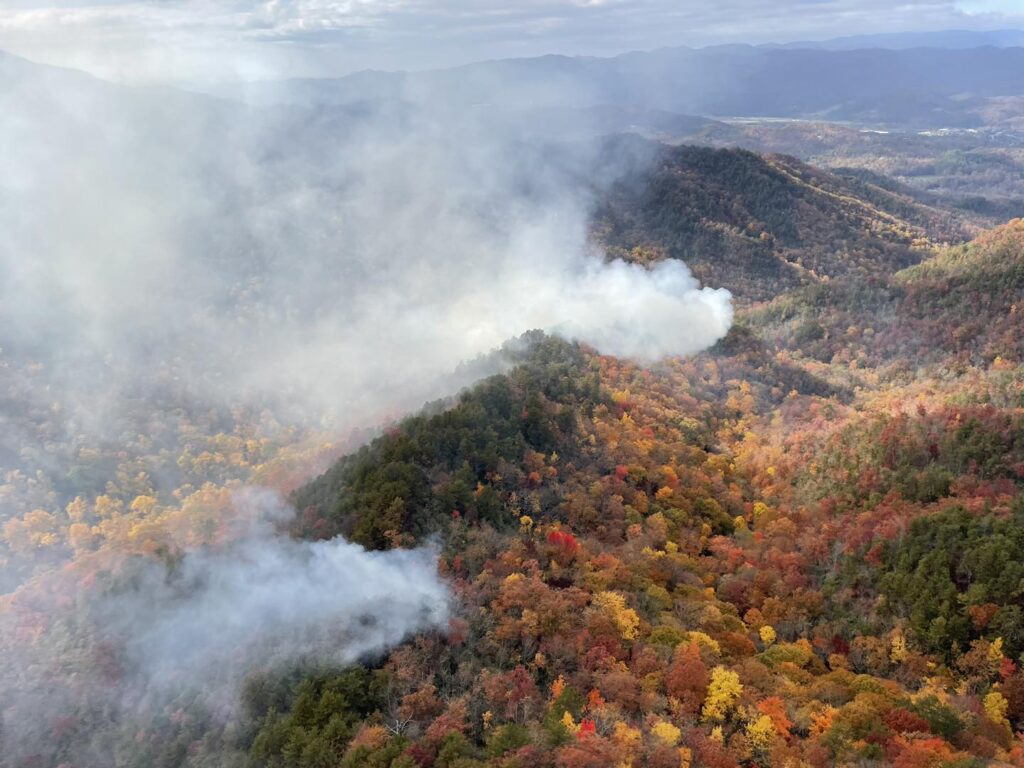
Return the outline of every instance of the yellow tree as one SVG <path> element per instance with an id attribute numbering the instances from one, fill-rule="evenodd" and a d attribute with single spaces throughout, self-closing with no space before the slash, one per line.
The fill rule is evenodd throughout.
<path id="1" fill-rule="evenodd" d="M 725 720 L 742 692 L 742 686 L 737 673 L 718 665 L 712 670 L 707 696 L 703 705 L 702 714 L 704 720 L 710 722 L 720 722 Z"/>
<path id="2" fill-rule="evenodd" d="M 763 756 L 771 750 L 776 738 L 776 728 L 770 716 L 764 714 L 749 723 L 746 728 L 746 732 L 752 751 L 758 756 Z"/>
<path id="3" fill-rule="evenodd" d="M 627 607 L 624 596 L 616 592 L 604 591 L 595 595 L 592 602 L 594 607 L 613 622 L 623 639 L 632 640 L 637 637 L 640 621 L 639 617 L 633 609 Z"/>

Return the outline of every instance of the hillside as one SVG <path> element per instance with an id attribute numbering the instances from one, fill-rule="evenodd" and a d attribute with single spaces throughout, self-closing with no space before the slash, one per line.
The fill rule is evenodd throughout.
<path id="1" fill-rule="evenodd" d="M 445 571 L 458 583 L 459 613 L 447 637 L 424 638 L 392 655 L 381 671 L 400 686 L 397 710 L 374 702 L 381 715 L 351 729 L 342 765 L 394 765 L 400 753 L 425 766 L 783 765 L 792 760 L 816 766 L 858 761 L 934 766 L 1022 758 L 1012 733 L 1024 723 L 1024 677 L 1014 661 L 1024 648 L 1015 563 L 1024 553 L 1024 369 L 1013 317 L 1024 294 L 1022 224 L 1018 222 L 863 288 L 884 303 L 857 303 L 854 289 L 822 296 L 823 288 L 802 289 L 746 316 L 731 338 L 711 354 L 646 370 L 539 337 L 524 366 L 462 394 L 450 411 L 413 418 L 296 494 L 309 522 L 322 518 L 358 531 L 367 510 L 389 508 L 414 496 L 397 478 L 417 476 L 427 503 L 388 521 L 392 543 L 442 531 Z M 326 695 L 326 688 L 308 689 L 282 713 L 269 715 L 253 746 L 258 759 L 305 766 L 287 754 L 324 742 L 326 723 L 304 714 Z M 750 349 L 829 379 L 846 377 L 857 394 L 849 401 L 796 389 L 778 394 Z M 947 333 L 942 339 L 905 326 L 914 319 Z M 820 362 L 815 344 L 832 344 L 833 358 Z M 904 368 L 919 353 L 935 368 Z"/>
<path id="2" fill-rule="evenodd" d="M 412 341 L 393 349 L 373 322 L 365 355 L 346 356 L 323 309 L 358 299 L 378 267 L 386 284 L 384 312 L 410 309 L 406 275 L 433 265 L 399 258 L 426 245 L 448 255 L 458 232 L 433 214 L 478 205 L 492 224 L 517 213 L 536 221 L 568 177 L 579 200 L 595 201 L 589 236 L 611 256 L 650 266 L 682 258 L 706 284 L 732 290 L 739 311 L 730 334 L 701 355 L 640 365 L 535 330 L 469 365 L 487 378 L 371 431 L 342 433 L 327 420 L 297 421 L 302 389 L 269 387 L 274 397 L 204 400 L 201 384 L 247 359 L 212 346 L 203 356 L 162 359 L 163 346 L 148 347 L 142 382 L 105 380 L 138 359 L 109 356 L 90 369 L 73 356 L 39 357 L 47 338 L 6 329 L 15 343 L 0 350 L 2 583 L 0 602 L 0 766 L 177 768 L 771 768 L 1024 766 L 1024 612 L 1020 589 L 1024 549 L 1024 350 L 1018 330 L 1024 297 L 1024 222 L 978 234 L 987 219 L 870 173 L 820 170 L 787 156 L 685 146 L 666 147 L 635 137 L 536 146 L 519 136 L 514 157 L 518 212 L 500 195 L 480 201 L 495 152 L 443 155 L 469 164 L 473 184 L 449 199 L 426 163 L 414 168 L 444 205 L 421 215 L 441 236 L 357 269 L 339 268 L 335 223 L 266 253 L 224 240 L 221 296 L 199 270 L 178 276 L 194 303 L 168 303 L 167 321 L 193 344 L 217 329 L 223 348 L 256 337 L 262 366 L 293 369 L 345 411 L 377 414 L 362 397 L 418 375 L 413 360 L 427 344 L 412 332 L 435 316 L 422 307 L 400 331 Z M 307 170 L 320 162 L 324 190 L 303 210 L 337 212 L 334 182 L 317 148 L 335 145 L 345 110 L 316 112 L 269 160 L 295 170 L 302 183 L 271 192 L 305 200 Z M 295 632 L 293 606 L 343 602 L 369 584 L 380 588 L 332 625 L 307 624 L 320 643 L 281 658 L 249 643 Z M 415 578 L 451 589 L 446 621 L 408 620 L 405 593 Z M 595 115 L 621 123 L 643 118 L 670 130 L 719 130 L 721 126 L 655 112 L 620 110 Z M 105 398 L 67 398 L 61 376 L 115 393 L 122 419 L 103 421 Z M 268 294 L 257 266 L 264 256 L 306 276 Z M 327 338 L 321 346 L 264 349 L 269 332 L 290 321 L 299 332 L 278 341 Z M 480 228 L 464 237 L 468 272 L 493 245 Z M 147 348 L 136 320 L 151 294 L 125 307 L 127 337 Z M 358 555 L 339 573 L 314 568 L 338 548 Z M 360 376 L 344 391 L 329 375 L 336 356 Z M 381 592 L 381 562 L 398 562 L 401 587 Z M 471 318 L 495 311 L 469 280 Z M 72 320 L 44 328 L 75 349 Z M 215 665 L 192 667 L 206 642 L 220 652 Z M 271 597 L 249 613 L 235 610 L 257 591 Z M 189 598 L 212 588 L 215 599 L 194 612 Z M 506 261 L 520 263 L 538 241 L 528 238 Z M 426 145 L 414 144 L 397 162 L 419 162 Z M 205 119 L 214 122 L 237 107 L 218 102 Z M 420 217 L 398 218 L 388 227 L 415 231 Z M 253 583 L 251 564 L 269 566 L 271 578 Z M 462 335 L 467 314 L 443 315 Z M 206 323 L 218 295 L 228 311 Z M 346 648 L 362 634 L 390 638 Z M 301 262 L 319 243 L 328 258 Z M 148 623 L 169 605 L 173 622 Z"/>
<path id="3" fill-rule="evenodd" d="M 964 366 L 990 366 L 998 357 L 1018 361 L 1024 354 L 1019 330 L 1021 301 L 1024 296 L 1024 220 L 1015 220 L 962 246 L 948 248 L 914 266 L 895 273 L 845 279 L 780 296 L 744 320 L 777 350 L 784 349 L 808 359 L 867 363 L 873 369 L 911 372 L 914 366 L 931 366 L 953 360 Z"/>
<path id="4" fill-rule="evenodd" d="M 37 638 L 36 651 L 61 642 L 69 676 L 49 679 L 51 690 L 68 690 L 77 707 L 56 720 L 44 764 L 57 763 L 89 734 L 135 765 L 543 767 L 784 765 L 795 760 L 817 768 L 866 760 L 904 766 L 992 760 L 1022 762 L 1012 734 L 1024 724 L 1024 676 L 1016 667 L 1024 635 L 1013 571 L 999 565 L 1020 560 L 1024 448 L 1024 370 L 1011 316 L 1021 299 L 1022 225 L 1017 222 L 894 274 L 803 288 L 744 314 L 729 338 L 710 353 L 645 368 L 536 333 L 523 338 L 514 368 L 398 424 L 297 491 L 294 535 L 321 539 L 342 531 L 373 548 L 404 546 L 440 537 L 442 572 L 455 589 L 454 615 L 445 633 L 422 633 L 394 651 L 344 670 L 315 668 L 256 674 L 246 685 L 243 708 L 224 722 L 188 695 L 123 732 L 107 721 L 110 701 L 85 696 L 75 669 L 79 659 L 116 658 L 112 647 L 90 649 L 91 604 L 81 601 L 65 624 L 46 630 L 45 595 L 22 589 L 2 615 Z M 106 511 L 103 547 L 74 538 L 80 556 L 58 578 L 119 588 L 148 553 L 173 551 L 182 536 L 226 537 L 227 495 L 208 485 L 178 509 Z M 904 329 L 915 315 L 948 332 L 947 343 Z M 982 308 L 978 323 L 962 323 L 968 307 Z M 210 442 L 210 453 L 252 449 Z M 113 665 L 100 672 L 116 680 L 124 671 Z M 27 669 L 7 690 L 33 680 Z M 919 354 L 925 366 L 906 367 Z"/>
<path id="5" fill-rule="evenodd" d="M 948 203 L 984 213 L 987 200 L 995 219 L 1006 220 L 1003 210 L 1022 211 L 1024 192 L 1020 171 L 1024 137 L 1014 125 L 992 125 L 982 129 L 927 131 L 897 130 L 888 131 L 866 130 L 854 126 L 816 121 L 749 121 L 711 122 L 690 132 L 687 127 L 675 132 L 668 126 L 658 135 L 661 140 L 672 143 L 687 143 L 719 147 L 741 147 L 761 153 L 793 155 L 813 165 L 829 169 L 857 168 L 883 174 L 928 195 L 941 196 Z M 642 125 L 637 130 L 653 131 L 653 127 Z M 1000 113 L 998 107 L 993 107 L 993 119 Z"/>
<path id="6" fill-rule="evenodd" d="M 847 276 L 885 274 L 916 263 L 936 243 L 961 242 L 978 229 L 970 215 L 921 202 L 909 190 L 850 175 L 842 176 L 817 169 L 784 155 L 760 156 L 744 150 L 717 150 L 685 146 L 660 150 L 651 166 L 615 184 L 600 204 L 595 215 L 595 237 L 613 255 L 643 260 L 667 257 L 682 259 L 705 284 L 727 287 L 741 302 L 761 301 L 801 285 L 821 283 Z"/>

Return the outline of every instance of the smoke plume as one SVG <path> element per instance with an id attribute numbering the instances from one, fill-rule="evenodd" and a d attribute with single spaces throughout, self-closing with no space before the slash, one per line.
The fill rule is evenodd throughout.
<path id="1" fill-rule="evenodd" d="M 186 552 L 172 576 L 160 567 L 149 568 L 129 593 L 110 600 L 103 607 L 104 625 L 123 639 L 131 667 L 136 670 L 148 690 L 223 686 L 230 693 L 256 662 L 263 669 L 306 661 L 343 666 L 387 649 L 415 632 L 442 626 L 447 618 L 449 592 L 437 573 L 437 552 L 432 548 L 370 552 L 341 538 L 328 541 L 297 541 L 275 534 L 268 522 L 294 514 L 273 493 L 251 489 L 238 500 L 263 522 L 225 550 Z"/>
<path id="2" fill-rule="evenodd" d="M 91 430 L 108 431 L 126 390 L 145 390 L 165 377 L 184 384 L 200 400 L 235 403 L 247 398 L 275 398 L 296 410 L 296 419 L 366 423 L 441 395 L 436 381 L 458 364 L 534 327 L 558 332 L 607 352 L 650 359 L 700 350 L 722 337 L 732 320 L 728 293 L 699 287 L 680 262 L 645 268 L 607 261 L 588 239 L 588 210 L 604 179 L 613 179 L 637 158 L 616 156 L 613 143 L 569 148 L 522 141 L 497 118 L 450 112 L 442 106 L 385 102 L 356 107 L 254 107 L 185 93 L 116 87 L 78 74 L 7 61 L 0 141 L 18 150 L 0 155 L 0 325 L 4 350 L 33 355 L 61 405 Z"/>
<path id="3" fill-rule="evenodd" d="M 185 700 L 222 724 L 235 716 L 241 686 L 250 674 L 283 674 L 294 668 L 340 667 L 374 657 L 413 634 L 446 626 L 451 593 L 437 572 L 437 551 L 432 547 L 371 553 L 340 538 L 318 542 L 295 541 L 274 531 L 294 513 L 274 492 L 251 488 L 234 495 L 241 531 L 222 547 L 189 549 L 170 561 L 154 558 L 130 561 L 104 586 L 94 584 L 65 587 L 47 603 L 31 608 L 49 613 L 57 625 L 45 642 L 6 649 L 0 679 L 6 694 L 0 714 L 0 749 L 9 759 L 49 753 L 55 720 L 103 710 L 128 724 L 139 723 Z M 0 618 L 4 638 L 18 633 L 17 617 L 27 612 L 9 608 Z M 103 752 L 80 744 L 71 753 L 84 764 L 102 763 Z"/>
<path id="4" fill-rule="evenodd" d="M 645 162 L 644 153 L 601 141 L 572 146 L 529 141 L 494 117 L 401 100 L 336 107 L 256 106 L 166 89 L 126 87 L 0 55 L 0 479 L 0 522 L 16 520 L 31 546 L 34 520 L 70 528 L 64 507 L 77 496 L 90 500 L 143 478 L 153 499 L 173 505 L 180 480 L 172 457 L 189 450 L 196 432 L 181 416 L 199 414 L 210 432 L 231 432 L 243 408 L 284 430 L 368 427 L 453 391 L 452 370 L 527 330 L 540 328 L 586 342 L 602 352 L 647 360 L 699 351 L 725 335 L 732 318 L 728 292 L 700 287 L 680 261 L 644 266 L 608 260 L 589 236 L 589 211 L 603 187 Z M 430 549 L 372 554 L 342 540 L 306 543 L 279 537 L 264 523 L 227 546 L 135 561 L 128 582 L 59 593 L 33 613 L 46 621 L 3 627 L 0 676 L 9 692 L 2 735 L 10 754 L 49 750 L 55 713 L 88 711 L 159 712 L 175 697 L 201 687 L 208 706 L 229 710 L 240 681 L 250 672 L 301 663 L 347 664 L 445 622 L 447 594 Z M 0 568 L 0 589 L 7 591 L 46 568 L 21 560 L 18 570 Z M 280 515 L 281 502 L 252 494 L 238 502 Z M 103 764 L 103 745 L 92 745 L 82 764 Z"/>

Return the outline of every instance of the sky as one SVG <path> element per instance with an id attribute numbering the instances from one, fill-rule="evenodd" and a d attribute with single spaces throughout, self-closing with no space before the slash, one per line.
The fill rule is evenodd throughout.
<path id="1" fill-rule="evenodd" d="M 361 69 L 430 69 L 489 59 L 557 53 L 571 55 L 611 55 L 625 51 L 673 45 L 705 45 L 729 42 L 781 42 L 877 32 L 1024 27 L 1024 0 L 576 0 L 0 0 L 0 49 L 34 60 L 82 69 L 105 78 L 132 82 L 258 79 L 337 76 Z"/>

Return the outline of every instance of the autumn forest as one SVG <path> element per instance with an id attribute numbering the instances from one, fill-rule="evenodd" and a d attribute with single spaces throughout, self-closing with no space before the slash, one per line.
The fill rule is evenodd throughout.
<path id="1" fill-rule="evenodd" d="M 931 189 L 891 171 L 930 139 L 911 131 L 898 151 L 837 122 L 811 155 L 808 123 L 745 125 L 662 126 L 584 138 L 503 137 L 502 154 L 439 142 L 449 119 L 366 102 L 317 107 L 297 118 L 252 105 L 232 142 L 251 142 L 180 172 L 174 149 L 237 120 L 219 96 L 127 97 L 87 83 L 97 114 L 156 117 L 92 152 L 142 196 L 158 166 L 161 189 L 132 208 L 131 225 L 89 245 L 109 254 L 140 232 L 195 222 L 182 241 L 204 255 L 186 268 L 157 248 L 136 290 L 112 293 L 85 278 L 52 229 L 55 267 L 28 311 L 34 268 L 0 260 L 0 431 L 0 765 L 12 768 L 825 768 L 971 768 L 1024 764 L 1024 224 L 1011 182 L 948 168 Z M 0 68 L 29 120 L 60 73 L 28 76 L 13 60 Z M 113 164 L 122 146 L 138 148 L 172 130 L 152 165 Z M 133 286 L 135 260 L 111 260 L 96 281 Z M 68 219 L 68 242 L 94 229 L 85 216 Z M 216 196 L 202 186 L 248 162 Z M 33 240 L 12 216 L 10 241 L 25 249 Z M 34 195 L 30 181 L 9 182 L 2 195 Z M 585 255 L 550 268 L 559 247 Z M 200 124 L 175 121 L 184 110 L 206 110 Z M 345 168 L 324 159 L 342 141 Z M 946 133 L 927 152 L 952 152 Z M 1 119 L 5 137 L 30 133 Z M 351 326 L 360 340 L 331 346 Z M 492 276 L 508 293 L 478 287 Z M 1006 142 L 986 157 L 1018 153 Z"/>

